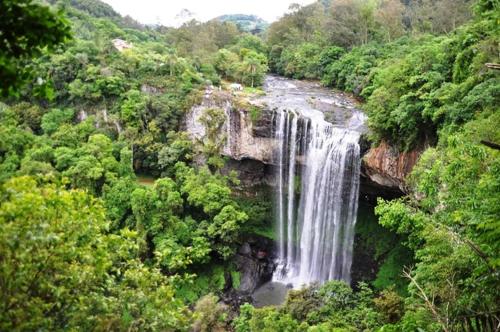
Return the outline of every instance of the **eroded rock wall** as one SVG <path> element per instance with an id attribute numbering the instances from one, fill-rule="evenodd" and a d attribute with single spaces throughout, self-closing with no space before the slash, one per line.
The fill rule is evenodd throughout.
<path id="1" fill-rule="evenodd" d="M 207 90 L 201 104 L 195 106 L 185 115 L 184 124 L 185 129 L 192 138 L 196 140 L 202 139 L 205 134 L 205 128 L 200 122 L 201 117 L 207 109 L 214 108 L 222 109 L 226 116 L 226 120 L 221 131 L 227 135 L 226 143 L 223 149 L 223 154 L 228 157 L 234 160 L 238 160 L 250 159 L 260 161 L 267 164 L 271 163 L 273 147 L 274 142 L 271 136 L 271 131 L 272 125 L 271 120 L 272 112 L 268 110 L 262 110 L 259 120 L 252 121 L 249 109 L 237 105 L 233 99 L 231 93 L 225 91 Z"/>
<path id="2" fill-rule="evenodd" d="M 205 134 L 205 129 L 199 120 L 206 110 L 212 108 L 222 109 L 226 116 L 226 120 L 221 131 L 228 137 L 222 153 L 230 159 L 226 171 L 235 170 L 239 173 L 244 185 L 252 185 L 262 183 L 270 183 L 272 176 L 272 155 L 276 143 L 272 137 L 273 117 L 273 111 L 263 106 L 257 119 L 252 119 L 250 105 L 242 106 L 241 100 L 237 100 L 231 92 L 208 88 L 201 103 L 193 107 L 186 115 L 184 119 L 184 128 L 194 140 L 201 140 Z M 415 165 L 424 149 L 420 148 L 405 152 L 400 152 L 386 142 L 382 142 L 379 146 L 370 148 L 368 142 L 361 142 L 363 154 L 362 166 L 361 193 L 369 195 L 387 197 L 391 198 L 403 194 L 406 190 L 405 180 Z"/>
<path id="3" fill-rule="evenodd" d="M 373 185 L 377 185 L 385 188 L 389 190 L 399 190 L 406 193 L 406 184 L 405 180 L 414 167 L 423 151 L 422 148 L 416 149 L 406 152 L 401 152 L 387 143 L 383 141 L 379 146 L 370 148 L 364 156 L 362 162 L 362 173 Z"/>

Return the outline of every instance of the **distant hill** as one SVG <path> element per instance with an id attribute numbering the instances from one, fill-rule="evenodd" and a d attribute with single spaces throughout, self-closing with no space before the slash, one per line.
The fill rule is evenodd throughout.
<path id="1" fill-rule="evenodd" d="M 269 23 L 259 17 L 255 15 L 235 14 L 230 15 L 223 15 L 214 19 L 224 22 L 232 22 L 236 24 L 240 30 L 251 33 L 257 34 L 266 30 L 269 25 Z"/>
<path id="2" fill-rule="evenodd" d="M 109 5 L 99 0 L 70 0 L 69 3 L 72 7 L 85 12 L 93 16 L 98 18 L 102 17 L 115 18 L 120 18 L 120 14 L 119 14 Z M 50 1 L 51 3 L 55 3 L 57 1 Z"/>

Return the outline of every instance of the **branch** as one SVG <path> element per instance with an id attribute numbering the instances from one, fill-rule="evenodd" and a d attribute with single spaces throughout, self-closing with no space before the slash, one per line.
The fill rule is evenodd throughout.
<path id="1" fill-rule="evenodd" d="M 500 64 L 494 63 L 486 63 L 485 66 L 490 69 L 493 69 L 500 70 Z"/>
<path id="2" fill-rule="evenodd" d="M 417 283 L 416 279 L 412 276 L 411 275 L 411 270 L 403 270 L 403 275 L 411 281 L 417 288 L 420 293 L 420 296 L 435 318 L 442 326 L 442 327 L 445 332 L 449 332 L 447 321 L 448 320 L 444 320 L 438 312 L 435 305 L 433 301 L 430 300 L 425 292 L 421 286 Z"/>
<path id="3" fill-rule="evenodd" d="M 446 227 L 444 228 L 455 241 L 460 244 L 464 244 L 468 246 L 478 257 L 482 259 L 491 273 L 495 273 L 496 271 L 495 270 L 490 263 L 489 256 L 483 251 L 482 251 L 480 247 L 472 241 L 466 237 L 463 238 L 456 232 L 450 227 Z"/>
<path id="4" fill-rule="evenodd" d="M 480 143 L 493 149 L 500 150 L 500 144 L 499 144 L 492 142 L 484 140 L 481 140 Z"/>

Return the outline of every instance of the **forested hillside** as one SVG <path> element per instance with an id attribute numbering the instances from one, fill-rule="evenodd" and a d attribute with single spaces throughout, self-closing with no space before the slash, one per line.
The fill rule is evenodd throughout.
<path id="1" fill-rule="evenodd" d="M 254 34 L 258 34 L 265 31 L 269 25 L 266 21 L 254 15 L 236 14 L 231 15 L 223 15 L 216 18 L 216 20 L 223 22 L 231 22 L 235 23 L 240 30 Z"/>
<path id="2" fill-rule="evenodd" d="M 322 0 L 305 7 L 295 6 L 259 36 L 225 18 L 206 22 L 189 21 L 179 28 L 144 26 L 130 17 L 122 17 L 108 5 L 97 0 L 49 1 L 5 0 L 0 5 L 0 318 L 0 331 L 112 330 L 129 331 L 498 331 L 500 322 L 500 132 L 497 127 L 500 122 L 500 3 L 496 0 Z M 270 197 L 256 193 L 242 194 L 237 175 L 222 171 L 227 160 L 220 153 L 227 137 L 218 135 L 225 115 L 219 108 L 210 109 L 201 120 L 207 133 L 206 140 L 194 141 L 181 129 L 184 114 L 203 99 L 206 89 L 227 88 L 233 81 L 245 85 L 242 95 L 258 93 L 267 72 L 299 79 L 318 80 L 324 86 L 356 95 L 368 117 L 368 139 L 374 147 L 383 142 L 401 151 L 425 149 L 407 181 L 408 192 L 396 200 L 379 199 L 375 210 L 379 223 L 411 253 L 412 266 L 389 272 L 381 287 L 368 282 L 352 286 L 338 280 L 290 291 L 284 305 L 256 308 L 247 302 L 240 307 L 221 303 L 220 297 L 239 288 L 240 276 L 232 258 L 247 236 L 271 232 Z M 251 108 L 252 117 L 259 118 L 259 109 Z M 386 280 L 405 279 L 402 285 Z"/>
<path id="3" fill-rule="evenodd" d="M 68 4 L 55 2 L 53 10 L 28 2 L 9 1 L 2 4 L 2 13 L 26 13 L 26 20 L 40 19 L 32 15 L 40 12 L 47 21 L 40 24 L 40 33 L 56 35 L 52 22 L 70 27 L 59 40 L 71 39 L 48 52 L 44 47 L 49 42 L 42 39 L 35 59 L 11 60 L 18 70 L 29 64 L 29 75 L 21 79 L 28 84 L 14 91 L 20 79 L 2 80 L 4 95 L 10 95 L 0 107 L 1 205 L 1 330 L 59 330 L 63 329 L 100 330 L 183 330 L 190 326 L 192 317 L 187 305 L 209 291 L 218 291 L 225 285 L 224 272 L 234 269 L 224 263 L 231 255 L 247 215 L 231 196 L 230 184 L 235 181 L 220 174 L 221 159 L 211 142 L 195 146 L 179 129 L 182 114 L 199 99 L 206 84 L 220 84 L 221 77 L 229 76 L 242 82 L 259 81 L 267 69 L 263 43 L 255 37 L 243 34 L 231 23 L 210 22 L 205 24 L 191 22 L 178 30 L 157 31 L 121 17 L 108 6 L 98 1 L 75 0 Z M 208 155 L 208 167 L 194 168 L 189 166 L 194 152 Z M 138 182 L 136 172 L 163 178 L 146 186 Z M 64 11 L 56 15 L 56 8 Z"/>

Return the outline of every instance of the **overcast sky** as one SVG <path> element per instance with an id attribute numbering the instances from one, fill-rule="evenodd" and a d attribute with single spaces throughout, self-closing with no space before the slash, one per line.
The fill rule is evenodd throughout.
<path id="1" fill-rule="evenodd" d="M 164 25 L 176 26 L 186 20 L 177 17 L 182 10 L 186 9 L 195 14 L 194 18 L 203 21 L 208 20 L 223 14 L 254 14 L 269 22 L 272 22 L 281 16 L 287 11 L 290 4 L 294 3 L 298 3 L 302 5 L 314 2 L 314 0 L 204 0 L 133 0 L 102 0 L 109 4 L 122 15 L 129 15 L 138 21 L 145 24 L 151 24 L 160 23 Z"/>

